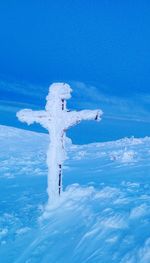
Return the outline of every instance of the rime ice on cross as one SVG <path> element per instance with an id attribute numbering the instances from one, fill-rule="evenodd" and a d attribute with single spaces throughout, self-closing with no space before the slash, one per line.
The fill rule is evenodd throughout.
<path id="1" fill-rule="evenodd" d="M 65 159 L 65 136 L 66 130 L 72 126 L 77 124 L 83 120 L 97 120 L 97 121 L 101 119 L 102 111 L 100 110 L 83 110 L 78 112 L 76 111 L 68 111 L 66 107 L 66 100 L 71 98 L 71 94 L 72 90 L 68 84 L 62 83 L 55 83 L 50 86 L 48 95 L 46 98 L 47 102 L 46 105 L 45 110 L 39 111 L 33 111 L 29 109 L 25 109 L 18 112 L 17 116 L 20 121 L 25 122 L 29 125 L 35 122 L 41 124 L 44 128 L 48 130 L 50 138 L 50 143 L 49 148 L 47 154 L 48 176 L 48 186 L 47 190 L 49 198 L 49 203 L 53 203 L 60 195 L 62 191 L 62 166 Z"/>

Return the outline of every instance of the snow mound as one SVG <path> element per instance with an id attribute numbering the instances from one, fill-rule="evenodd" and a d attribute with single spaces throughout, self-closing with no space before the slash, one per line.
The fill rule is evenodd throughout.
<path id="1" fill-rule="evenodd" d="M 0 256 L 1 262 L 10 263 L 23 263 L 27 262 L 34 263 L 64 263 L 68 262 L 75 263 L 79 262 L 96 263 L 102 262 L 125 263 L 129 262 L 150 263 L 150 224 L 149 220 L 150 216 L 150 138 L 137 139 L 133 138 L 119 140 L 114 142 L 98 143 L 87 145 L 73 145 L 70 141 L 67 145 L 68 149 L 68 158 L 65 163 L 63 193 L 61 201 L 57 206 L 49 208 L 43 216 L 47 195 L 45 190 L 47 184 L 46 173 L 47 175 L 46 158 L 45 154 L 49 141 L 47 135 L 16 129 L 12 127 L 0 126 L 0 143 L 1 147 L 0 156 L 0 247 Z M 119 159 L 111 159 L 112 153 Z"/>

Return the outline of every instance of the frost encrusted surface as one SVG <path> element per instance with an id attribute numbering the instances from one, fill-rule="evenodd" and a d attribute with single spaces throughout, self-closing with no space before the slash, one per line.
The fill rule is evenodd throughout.
<path id="1" fill-rule="evenodd" d="M 46 104 L 45 111 L 34 111 L 27 109 L 22 110 L 17 113 L 17 118 L 18 117 L 20 121 L 25 122 L 29 125 L 35 122 L 40 124 L 48 130 L 50 138 L 50 145 L 48 149 L 47 155 L 48 177 L 48 187 L 47 189 L 49 197 L 49 204 L 56 202 L 59 196 L 59 191 L 62 192 L 62 167 L 63 163 L 66 158 L 65 141 L 65 136 L 66 130 L 75 125 L 79 123 L 83 120 L 99 120 L 102 114 L 102 110 L 85 110 L 77 112 L 76 110 L 71 112 L 67 110 L 66 105 L 66 100 L 71 98 L 71 93 L 72 91 L 69 85 L 65 83 L 55 83 L 50 86 L 48 95 L 46 98 L 47 102 Z"/>

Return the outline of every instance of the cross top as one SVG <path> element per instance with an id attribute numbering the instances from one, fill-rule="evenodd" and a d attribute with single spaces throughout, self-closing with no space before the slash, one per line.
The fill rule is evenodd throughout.
<path id="1" fill-rule="evenodd" d="M 66 100 L 71 98 L 71 94 L 72 90 L 68 84 L 64 83 L 54 83 L 49 87 L 49 92 L 46 98 L 47 102 L 46 103 L 45 110 L 37 111 L 33 111 L 29 109 L 25 109 L 18 112 L 17 116 L 20 121 L 25 122 L 29 125 L 35 122 L 41 124 L 44 128 L 48 130 L 50 138 L 50 143 L 49 148 L 47 154 L 48 176 L 48 188 L 47 190 L 49 198 L 49 202 L 50 204 L 57 200 L 61 194 L 62 190 L 62 166 L 65 159 L 65 136 L 66 130 L 75 125 L 79 123 L 83 120 L 94 120 L 98 121 L 101 120 L 102 112 L 101 110 L 96 110 L 68 111 L 66 107 Z"/>
<path id="2" fill-rule="evenodd" d="M 49 91 L 49 93 L 47 97 L 46 96 L 47 102 L 50 98 L 51 100 L 51 96 L 54 96 L 60 99 L 69 99 L 71 98 L 71 94 L 72 90 L 68 84 L 64 83 L 54 83 L 50 86 Z"/>
<path id="3" fill-rule="evenodd" d="M 72 90 L 68 84 L 64 83 L 53 83 L 49 88 L 49 93 L 46 98 L 47 102 L 45 107 L 47 111 L 52 111 L 53 106 L 54 106 L 55 110 L 57 106 L 57 111 L 60 110 L 65 110 L 66 108 L 66 104 L 65 100 L 67 100 L 71 98 L 71 94 Z"/>

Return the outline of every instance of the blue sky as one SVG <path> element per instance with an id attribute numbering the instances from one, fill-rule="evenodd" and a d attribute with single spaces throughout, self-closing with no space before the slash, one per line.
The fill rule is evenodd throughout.
<path id="1" fill-rule="evenodd" d="M 73 98 L 69 103 L 70 108 L 82 109 L 87 107 L 92 109 L 99 107 L 104 110 L 104 117 L 102 122 L 98 124 L 88 123 L 84 123 L 71 130 L 69 134 L 76 143 L 83 143 L 104 140 L 109 140 L 133 135 L 140 136 L 150 135 L 149 115 L 150 107 L 149 101 L 150 95 L 150 76 L 149 72 L 150 54 L 150 1 L 127 1 L 112 1 L 108 0 L 98 1 L 91 0 L 83 1 L 46 1 L 33 0 L 11 1 L 5 0 L 0 3 L 0 82 L 0 123 L 3 124 L 25 128 L 26 126 L 19 123 L 15 117 L 15 112 L 22 107 L 31 107 L 36 109 L 44 106 L 44 98 L 48 90 L 48 85 L 54 81 L 64 81 L 70 83 L 74 89 Z M 39 126 L 30 128 L 40 130 Z M 90 132 L 87 134 L 87 128 Z"/>

